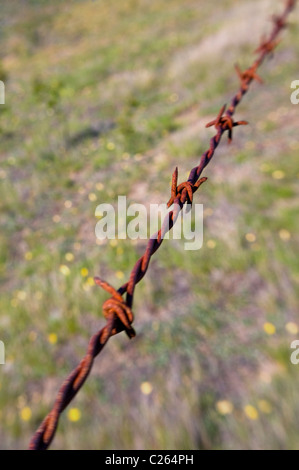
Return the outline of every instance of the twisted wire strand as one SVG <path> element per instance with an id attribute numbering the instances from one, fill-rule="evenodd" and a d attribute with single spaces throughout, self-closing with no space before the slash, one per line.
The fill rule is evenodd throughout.
<path id="1" fill-rule="evenodd" d="M 240 88 L 231 101 L 229 107 L 223 106 L 220 110 L 216 119 L 207 124 L 206 127 L 215 126 L 216 134 L 211 138 L 209 149 L 202 154 L 199 164 L 191 170 L 187 181 L 177 185 L 178 175 L 177 167 L 172 175 L 171 196 L 167 205 L 174 208 L 166 216 L 159 231 L 150 237 L 145 252 L 134 265 L 129 280 L 117 290 L 98 277 L 94 277 L 96 283 L 112 296 L 103 303 L 103 313 L 106 320 L 106 325 L 90 338 L 86 354 L 80 362 L 63 383 L 58 393 L 52 409 L 42 422 L 30 441 L 29 450 L 46 450 L 50 445 L 54 437 L 58 424 L 60 415 L 73 399 L 84 384 L 92 368 L 94 360 L 102 350 L 112 336 L 124 331 L 132 339 L 135 335 L 135 331 L 131 325 L 134 318 L 132 309 L 135 286 L 142 280 L 146 273 L 152 256 L 160 247 L 167 232 L 171 230 L 186 202 L 192 204 L 194 192 L 208 179 L 200 175 L 211 160 L 224 134 L 227 130 L 230 143 L 233 136 L 233 128 L 242 125 L 247 125 L 246 121 L 234 121 L 233 116 L 238 105 L 249 89 L 251 83 L 254 79 L 261 83 L 262 79 L 258 76 L 257 71 L 267 56 L 271 56 L 278 43 L 278 35 L 287 25 L 286 19 L 295 6 L 297 0 L 287 0 L 284 10 L 280 16 L 273 16 L 274 25 L 268 39 L 263 38 L 255 52 L 259 55 L 252 65 L 246 70 L 242 72 L 236 64 L 236 70 L 241 82 Z M 126 293 L 126 300 L 122 297 Z"/>

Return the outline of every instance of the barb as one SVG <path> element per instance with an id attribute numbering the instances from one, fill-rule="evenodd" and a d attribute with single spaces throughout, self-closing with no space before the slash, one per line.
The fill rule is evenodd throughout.
<path id="1" fill-rule="evenodd" d="M 193 195 L 208 178 L 200 177 L 202 172 L 212 158 L 219 144 L 224 133 L 228 131 L 229 143 L 232 139 L 232 131 L 234 127 L 247 124 L 246 120 L 235 122 L 232 118 L 238 105 L 248 90 L 252 80 L 263 81 L 257 74 L 257 70 L 267 56 L 271 56 L 278 43 L 277 36 L 286 26 L 286 19 L 295 6 L 296 0 L 287 0 L 284 12 L 279 16 L 273 17 L 274 24 L 273 29 L 268 39 L 263 38 L 260 45 L 255 51 L 258 56 L 253 65 L 243 72 L 236 66 L 237 72 L 241 82 L 240 89 L 232 99 L 229 107 L 223 106 L 215 120 L 208 123 L 207 127 L 215 126 L 217 133 L 210 141 L 209 149 L 202 155 L 198 165 L 192 169 L 187 180 L 177 186 L 178 174 L 177 167 L 172 176 L 171 196 L 168 202 L 168 207 L 174 206 L 164 220 L 161 229 L 149 239 L 144 255 L 136 263 L 132 270 L 129 281 L 116 290 L 106 282 L 97 277 L 95 279 L 96 284 L 106 290 L 111 296 L 103 305 L 103 313 L 107 324 L 93 336 L 89 343 L 86 355 L 63 383 L 58 393 L 53 408 L 43 421 L 31 440 L 29 448 L 33 450 L 44 450 L 48 448 L 54 437 L 57 428 L 60 415 L 79 391 L 90 373 L 95 357 L 100 353 L 108 341 L 110 337 L 123 331 L 131 338 L 135 336 L 135 332 L 131 325 L 133 321 L 132 307 L 135 287 L 144 276 L 148 268 L 151 258 L 161 245 L 165 234 L 172 229 L 180 211 L 186 202 L 192 204 Z M 126 293 L 126 300 L 122 297 Z"/>
<path id="2" fill-rule="evenodd" d="M 230 144 L 232 141 L 232 137 L 233 127 L 235 127 L 241 125 L 246 125 L 249 123 L 246 121 L 242 121 L 234 122 L 231 116 L 232 115 L 227 115 L 223 116 L 223 114 L 226 108 L 225 104 L 220 110 L 218 115 L 216 119 L 206 124 L 206 128 L 213 126 L 218 130 L 223 131 L 228 130 L 228 140 Z M 246 76 L 246 73 L 242 74 Z"/>

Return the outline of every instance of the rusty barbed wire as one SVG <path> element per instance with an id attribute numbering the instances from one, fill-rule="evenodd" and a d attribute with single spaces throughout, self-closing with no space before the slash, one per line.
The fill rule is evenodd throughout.
<path id="1" fill-rule="evenodd" d="M 236 108 L 248 90 L 251 82 L 255 80 L 261 83 L 263 81 L 256 72 L 267 56 L 271 55 L 279 42 L 277 38 L 279 34 L 287 25 L 286 19 L 295 6 L 297 0 L 287 0 L 283 13 L 279 16 L 273 16 L 272 20 L 274 24 L 272 31 L 267 39 L 263 38 L 259 46 L 255 51 L 259 56 L 248 69 L 242 72 L 237 64 L 235 68 L 241 82 L 240 89 L 232 99 L 227 110 L 226 105 L 222 106 L 215 120 L 208 123 L 206 127 L 214 126 L 216 130 L 215 136 L 211 138 L 209 148 L 201 157 L 199 164 L 191 170 L 187 181 L 177 185 L 178 175 L 178 167 L 172 175 L 171 194 L 167 207 L 175 206 L 166 216 L 159 231 L 149 239 L 144 255 L 134 265 L 128 282 L 124 284 L 117 290 L 99 277 L 95 277 L 95 282 L 112 296 L 102 306 L 104 316 L 106 320 L 106 325 L 90 338 L 86 355 L 63 383 L 57 395 L 53 408 L 45 418 L 32 438 L 29 446 L 30 450 L 44 450 L 48 448 L 54 437 L 57 428 L 60 415 L 76 395 L 86 380 L 91 370 L 94 360 L 108 342 L 109 338 L 123 331 L 132 339 L 135 335 L 135 331 L 131 325 L 134 318 L 132 309 L 135 286 L 142 280 L 148 268 L 151 258 L 161 245 L 165 234 L 171 230 L 179 214 L 185 203 L 192 204 L 194 192 L 208 179 L 200 176 L 212 158 L 224 134 L 227 130 L 229 143 L 232 141 L 234 127 L 248 124 L 247 121 L 233 121 L 233 116 Z M 122 297 L 126 292 L 126 300 Z"/>

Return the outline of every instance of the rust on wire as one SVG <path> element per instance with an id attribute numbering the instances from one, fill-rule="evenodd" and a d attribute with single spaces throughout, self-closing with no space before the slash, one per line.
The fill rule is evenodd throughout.
<path id="1" fill-rule="evenodd" d="M 248 80 L 253 81 L 251 80 L 255 80 L 262 84 L 263 82 L 263 80 L 259 76 L 256 71 L 257 69 L 257 64 L 254 64 L 254 65 L 243 72 L 240 69 L 237 63 L 235 66 L 235 68 L 237 73 L 240 79 L 242 85 L 247 83 Z"/>
<path id="2" fill-rule="evenodd" d="M 224 105 L 220 110 L 218 114 L 216 119 L 206 124 L 206 128 L 213 126 L 217 129 L 218 132 L 219 128 L 222 131 L 228 130 L 228 140 L 230 144 L 232 140 L 232 136 L 233 128 L 234 127 L 241 125 L 246 125 L 249 123 L 246 121 L 242 121 L 234 122 L 230 114 L 226 114 L 224 117 L 223 114 L 226 109 L 226 105 Z"/>
<path id="3" fill-rule="evenodd" d="M 216 119 L 207 124 L 207 127 L 215 126 L 217 132 L 210 142 L 209 148 L 201 157 L 199 164 L 191 170 L 187 181 L 177 185 L 178 175 L 177 167 L 172 175 L 171 196 L 168 202 L 168 207 L 174 206 L 164 219 L 161 229 L 149 239 L 144 255 L 135 263 L 130 276 L 129 281 L 116 290 L 106 282 L 96 277 L 95 282 L 112 296 L 105 301 L 102 308 L 107 324 L 92 337 L 89 342 L 87 352 L 79 364 L 64 381 L 57 395 L 53 408 L 45 418 L 32 438 L 29 446 L 30 450 L 44 450 L 48 448 L 54 437 L 57 428 L 60 415 L 82 387 L 90 372 L 95 358 L 103 349 L 110 337 L 123 331 L 132 339 L 135 335 L 135 331 L 132 326 L 133 318 L 132 307 L 135 287 L 144 276 L 147 270 L 152 256 L 162 244 L 164 236 L 173 226 L 179 214 L 185 203 L 192 203 L 194 192 L 208 179 L 200 175 L 212 158 L 219 144 L 224 133 L 228 130 L 228 138 L 231 142 L 233 127 L 247 124 L 246 121 L 234 121 L 232 117 L 237 106 L 248 90 L 252 80 L 263 81 L 257 74 L 257 70 L 267 56 L 271 56 L 278 43 L 277 36 L 286 26 L 286 19 L 295 6 L 297 0 L 287 0 L 284 11 L 281 15 L 273 17 L 273 29 L 268 39 L 262 39 L 261 43 L 255 52 L 259 55 L 253 65 L 243 72 L 236 66 L 237 72 L 241 82 L 240 89 L 232 99 L 229 107 L 223 106 Z M 127 298 L 122 298 L 125 293 Z"/>

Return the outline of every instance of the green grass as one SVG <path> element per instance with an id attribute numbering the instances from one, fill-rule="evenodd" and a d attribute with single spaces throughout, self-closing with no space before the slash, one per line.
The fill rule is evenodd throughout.
<path id="1" fill-rule="evenodd" d="M 94 232 L 96 223 L 95 208 L 101 202 L 116 204 L 119 193 L 135 203 L 167 202 L 173 170 L 178 165 L 180 183 L 208 146 L 212 132 L 203 127 L 234 94 L 238 81 L 232 65 L 238 61 L 243 68 L 252 61 L 252 51 L 266 29 L 273 6 L 266 2 L 228 0 L 217 5 L 199 1 L 128 0 L 124 2 L 82 1 L 57 2 L 6 0 L 2 5 L 0 77 L 6 84 L 6 106 L 0 106 L 0 206 L 1 212 L 0 255 L 1 293 L 0 338 L 6 344 L 6 365 L 0 367 L 0 440 L 2 449 L 25 448 L 33 432 L 50 409 L 61 382 L 83 355 L 90 336 L 104 325 L 100 306 L 108 296 L 91 283 L 93 275 L 100 275 L 116 287 L 122 284 L 145 247 L 145 241 L 119 240 L 117 244 L 97 244 Z M 297 78 L 298 39 L 295 26 L 286 31 L 274 59 L 266 62 L 260 72 L 266 85 L 254 84 L 237 111 L 237 118 L 249 120 L 250 126 L 236 129 L 234 142 L 229 147 L 224 139 L 211 165 L 203 173 L 210 178 L 195 195 L 196 202 L 204 203 L 204 245 L 200 251 L 184 251 L 184 241 L 166 241 L 153 258 L 147 275 L 136 289 L 134 308 L 137 337 L 129 343 L 124 334 L 112 339 L 96 362 L 89 380 L 71 405 L 82 411 L 79 422 L 70 422 L 67 409 L 61 419 L 52 448 L 77 449 L 254 449 L 298 449 L 298 372 L 290 362 L 290 343 L 298 334 L 290 333 L 290 322 L 298 324 L 299 265 L 297 260 L 299 171 L 298 109 L 290 103 L 290 83 Z M 266 322 L 275 325 L 275 334 L 269 336 L 263 328 Z M 224 400 L 232 404 L 229 415 L 220 414 Z M 248 404 L 258 411 L 257 419 L 248 418 Z M 143 394 L 145 382 L 151 383 L 152 393 Z M 255 23 L 256 8 L 266 20 Z M 299 18 L 296 11 L 291 20 L 296 24 Z M 248 28 L 248 14 L 255 19 Z"/>

